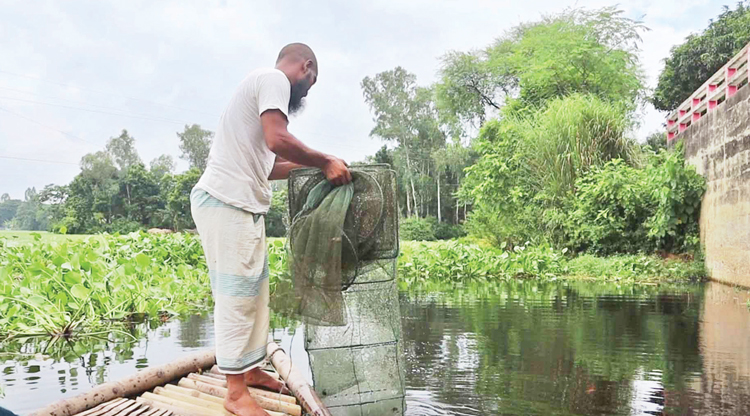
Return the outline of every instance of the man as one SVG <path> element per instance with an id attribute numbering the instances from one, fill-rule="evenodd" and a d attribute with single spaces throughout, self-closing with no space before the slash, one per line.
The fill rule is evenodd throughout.
<path id="1" fill-rule="evenodd" d="M 264 220 L 263 216 L 269 209 L 272 195 L 269 180 L 286 179 L 292 169 L 305 166 L 318 167 L 333 184 L 342 185 L 351 181 L 351 175 L 344 160 L 310 149 L 287 131 L 288 117 L 302 108 L 303 100 L 318 78 L 318 62 L 313 52 L 307 45 L 296 43 L 285 46 L 280 52 L 275 67 L 255 70 L 242 81 L 221 118 L 210 152 L 206 169 L 191 194 L 191 209 L 207 260 L 215 304 L 214 316 L 217 366 L 227 376 L 228 392 L 223 405 L 229 412 L 242 416 L 267 415 L 248 393 L 247 384 L 279 391 L 282 387 L 281 383 L 262 372 L 258 366 L 265 357 L 269 326 L 269 289 Z"/>

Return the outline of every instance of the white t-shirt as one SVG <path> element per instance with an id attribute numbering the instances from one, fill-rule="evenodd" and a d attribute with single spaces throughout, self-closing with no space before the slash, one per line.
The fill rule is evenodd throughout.
<path id="1" fill-rule="evenodd" d="M 277 109 L 288 116 L 288 107 L 291 91 L 291 85 L 285 74 L 279 70 L 270 68 L 254 70 L 242 81 L 221 118 L 210 151 L 206 169 L 196 186 L 226 204 L 257 214 L 266 213 L 270 206 L 272 192 L 268 178 L 272 170 L 276 156 L 268 147 L 264 138 L 260 115 L 269 109 Z"/>

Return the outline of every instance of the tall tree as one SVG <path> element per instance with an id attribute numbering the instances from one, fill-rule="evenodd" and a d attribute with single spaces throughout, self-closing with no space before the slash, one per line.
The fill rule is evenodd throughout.
<path id="1" fill-rule="evenodd" d="M 718 18 L 711 21 L 708 27 L 701 33 L 688 36 L 685 42 L 672 48 L 658 79 L 658 83 L 651 100 L 657 110 L 669 111 L 673 110 L 685 100 L 711 76 L 715 73 L 746 45 L 750 42 L 750 3 L 746 1 L 740 1 L 735 9 L 730 9 L 725 6 Z"/>
<path id="2" fill-rule="evenodd" d="M 68 187 L 49 184 L 44 187 L 39 193 L 38 198 L 40 203 L 45 207 L 46 222 L 48 223 L 47 229 L 58 231 L 63 224 L 63 220 L 66 214 L 65 209 L 65 203 L 69 194 Z"/>
<path id="3" fill-rule="evenodd" d="M 111 222 L 115 215 L 116 208 L 116 197 L 120 190 L 118 182 L 117 170 L 111 155 L 104 151 L 84 155 L 81 161 L 81 171 L 69 185 L 69 195 L 66 201 L 66 222 L 71 233 L 97 232 L 102 230 L 102 226 Z"/>
<path id="4" fill-rule="evenodd" d="M 30 187 L 32 188 L 27 188 L 24 194 L 24 200 L 27 201 L 31 201 L 36 197 L 37 193 L 35 187 Z"/>
<path id="5" fill-rule="evenodd" d="M 8 227 L 10 222 L 16 215 L 19 207 L 23 201 L 8 198 L 1 202 L 0 203 L 0 228 Z"/>
<path id="6" fill-rule="evenodd" d="M 387 141 L 397 143 L 400 153 L 404 156 L 405 168 L 404 176 L 408 183 L 407 194 L 407 215 L 426 215 L 429 210 L 429 197 L 424 190 L 417 188 L 430 187 L 426 184 L 431 182 L 432 162 L 430 155 L 433 150 L 445 145 L 445 133 L 441 130 L 436 106 L 434 102 L 432 89 L 420 87 L 416 84 L 416 76 L 399 67 L 392 70 L 382 72 L 371 78 L 366 76 L 361 83 L 364 96 L 375 116 L 375 126 L 369 134 Z"/>
<path id="7" fill-rule="evenodd" d="M 449 116 L 448 120 L 457 123 L 468 123 L 478 127 L 482 125 L 486 119 L 488 114 L 496 113 L 503 104 L 505 97 L 511 95 L 517 88 L 518 81 L 508 65 L 490 65 L 488 51 L 478 51 L 464 52 L 452 51 L 443 56 L 440 72 L 441 82 L 437 84 L 436 89 L 439 105 L 443 115 Z"/>
<path id="8" fill-rule="evenodd" d="M 139 163 L 130 166 L 120 180 L 120 195 L 123 200 L 123 210 L 125 215 L 128 220 L 137 222 L 143 226 L 147 226 L 151 224 L 151 217 L 159 208 L 159 189 L 157 181 L 152 173 L 145 169 L 143 164 Z"/>
<path id="9" fill-rule="evenodd" d="M 181 174 L 175 175 L 174 184 L 169 192 L 167 203 L 168 209 L 172 217 L 172 227 L 177 230 L 187 229 L 195 227 L 190 210 L 190 194 L 192 189 L 199 180 L 201 173 L 196 167 Z"/>
<path id="10" fill-rule="evenodd" d="M 645 28 L 641 23 L 621 16 L 623 12 L 612 7 L 596 10 L 573 9 L 560 14 L 545 17 L 542 21 L 516 26 L 481 52 L 460 53 L 452 52 L 444 57 L 440 75 L 441 79 L 436 88 L 440 108 L 462 122 L 484 123 L 488 109 L 496 110 L 504 105 L 511 107 L 505 111 L 533 110 L 550 99 L 577 93 L 592 94 L 607 101 L 617 101 L 629 109 L 635 109 L 642 98 L 644 77 L 638 62 L 638 48 L 641 33 Z"/>
<path id="11" fill-rule="evenodd" d="M 123 129 L 120 136 L 110 138 L 106 146 L 106 150 L 112 157 L 118 169 L 125 171 L 130 166 L 137 163 L 141 163 L 141 160 L 135 148 L 135 139 L 128 134 L 127 130 Z"/>
<path id="12" fill-rule="evenodd" d="M 185 126 L 184 131 L 176 133 L 180 140 L 180 149 L 182 152 L 181 158 L 189 162 L 191 168 L 197 168 L 201 173 L 205 170 L 212 140 L 214 133 L 208 130 L 204 130 L 196 123 L 191 126 Z"/>
<path id="13" fill-rule="evenodd" d="M 150 171 L 154 176 L 158 180 L 162 178 L 165 174 L 174 172 L 175 167 L 175 163 L 173 157 L 165 154 L 158 157 L 154 159 L 150 162 Z"/>

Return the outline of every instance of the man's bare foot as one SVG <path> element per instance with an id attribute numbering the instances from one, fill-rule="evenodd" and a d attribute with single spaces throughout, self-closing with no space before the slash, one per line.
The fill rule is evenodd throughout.
<path id="1" fill-rule="evenodd" d="M 257 367 L 243 374 L 244 375 L 245 383 L 249 386 L 259 388 L 263 388 L 275 392 L 280 392 L 283 394 L 291 394 L 282 381 L 278 380 L 267 374 L 260 368 Z"/>
<path id="2" fill-rule="evenodd" d="M 227 394 L 224 401 L 224 408 L 231 413 L 238 416 L 269 416 L 267 412 L 254 400 L 246 389 L 243 391 L 238 391 Z"/>

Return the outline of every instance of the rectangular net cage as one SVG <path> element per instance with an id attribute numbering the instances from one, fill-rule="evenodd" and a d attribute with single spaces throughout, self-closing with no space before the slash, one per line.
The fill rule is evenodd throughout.
<path id="1" fill-rule="evenodd" d="M 333 415 L 402 415 L 405 409 L 404 396 L 404 356 L 401 341 L 401 325 L 396 276 L 397 270 L 396 264 L 399 251 L 398 228 L 398 214 L 395 172 L 386 164 L 351 166 L 353 191 L 343 224 L 342 284 L 340 290 L 340 301 L 325 305 L 333 309 L 340 308 L 336 324 L 315 325 L 307 322 L 303 331 L 315 388 Z M 298 169 L 291 172 L 288 184 L 290 218 L 296 218 L 304 211 L 308 196 L 326 179 L 319 169 Z M 294 245 L 296 233 L 291 232 L 289 244 Z M 321 252 L 321 256 L 337 257 Z"/>

